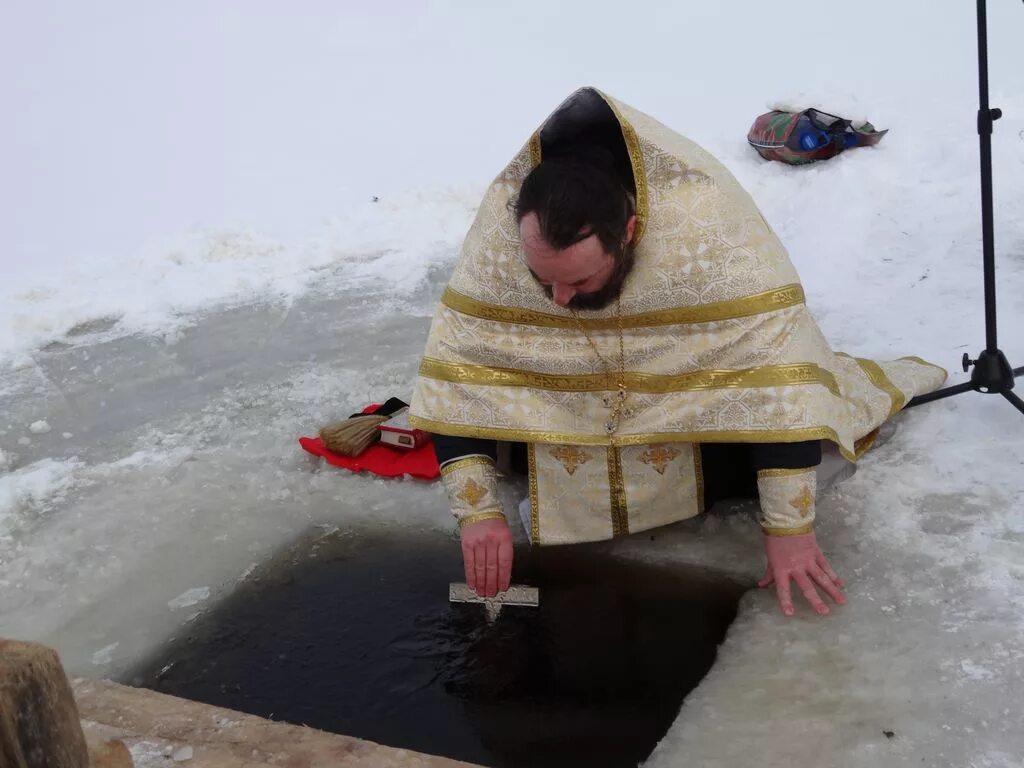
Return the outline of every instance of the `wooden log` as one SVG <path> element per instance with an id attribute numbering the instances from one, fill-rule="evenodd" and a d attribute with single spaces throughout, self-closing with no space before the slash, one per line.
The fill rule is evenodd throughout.
<path id="1" fill-rule="evenodd" d="M 380 745 L 354 737 L 322 732 L 311 728 L 274 721 L 142 689 L 123 686 L 109 681 L 76 679 L 73 684 L 85 732 L 97 742 L 117 738 L 135 746 L 145 743 L 144 752 L 157 752 L 168 759 L 149 761 L 140 758 L 140 766 L 150 763 L 185 768 L 389 768 L 481 768 L 463 762 Z M 174 762 L 172 756 L 191 753 L 191 759 Z"/>
<path id="2" fill-rule="evenodd" d="M 89 756 L 76 705 L 69 682 L 55 651 L 37 644 L 0 639 L 0 765 L 4 768 L 89 768 Z"/>

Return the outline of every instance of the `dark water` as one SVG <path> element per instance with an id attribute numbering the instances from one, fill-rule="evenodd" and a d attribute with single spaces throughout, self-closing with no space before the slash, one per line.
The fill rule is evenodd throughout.
<path id="1" fill-rule="evenodd" d="M 517 551 L 515 581 L 540 587 L 540 608 L 508 608 L 488 627 L 482 606 L 448 604 L 448 582 L 462 579 L 459 543 L 436 533 L 383 533 L 370 535 L 338 534 L 300 545 L 268 565 L 231 596 L 128 677 L 136 685 L 253 714 L 495 767 L 632 767 L 647 757 L 678 713 L 682 700 L 708 671 L 743 589 L 712 574 L 617 562 L 596 546 Z"/>

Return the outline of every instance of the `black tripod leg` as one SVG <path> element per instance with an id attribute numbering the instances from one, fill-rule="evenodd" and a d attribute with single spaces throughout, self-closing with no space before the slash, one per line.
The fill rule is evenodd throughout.
<path id="1" fill-rule="evenodd" d="M 973 389 L 973 385 L 970 382 L 953 386 L 927 394 L 918 396 L 910 400 L 905 407 L 909 408 L 953 396 Z"/>
<path id="2" fill-rule="evenodd" d="M 1015 394 L 1007 391 L 1002 393 L 1005 398 L 1019 410 L 1024 414 L 1024 400 Z"/>
<path id="3" fill-rule="evenodd" d="M 947 388 L 913 398 L 905 407 L 910 408 L 959 394 L 973 389 L 973 385 L 970 382 L 956 385 Z M 1003 392 L 1009 401 L 1019 407 L 1020 398 L 1008 392 Z M 1014 377 L 1018 377 L 1024 375 L 1024 366 L 1013 370 Z"/>

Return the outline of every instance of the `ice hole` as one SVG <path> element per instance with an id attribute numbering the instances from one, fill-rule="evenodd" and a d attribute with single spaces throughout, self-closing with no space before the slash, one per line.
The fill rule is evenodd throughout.
<path id="1" fill-rule="evenodd" d="M 516 550 L 515 581 L 540 587 L 539 608 L 505 608 L 492 626 L 486 623 L 483 606 L 448 603 L 448 584 L 463 578 L 458 542 L 439 532 L 388 531 L 373 534 L 338 533 L 299 542 L 254 573 L 234 594 L 200 618 L 127 676 L 127 682 L 182 697 L 395 746 L 493 766 L 567 767 L 634 766 L 648 756 L 675 718 L 685 697 L 709 671 L 744 589 L 735 582 L 702 570 L 616 560 L 600 545 Z"/>

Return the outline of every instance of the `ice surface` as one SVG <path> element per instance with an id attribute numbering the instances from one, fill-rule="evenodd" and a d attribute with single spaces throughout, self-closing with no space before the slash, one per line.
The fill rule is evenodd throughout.
<path id="1" fill-rule="evenodd" d="M 0 476 L 0 532 L 7 542 L 0 552 L 0 626 L 5 636 L 32 637 L 57 645 L 72 673 L 115 676 L 142 652 L 172 633 L 204 586 L 214 601 L 280 545 L 313 526 L 406 525 L 450 526 L 439 487 L 350 476 L 324 469 L 299 449 L 295 439 L 383 394 L 408 394 L 441 280 L 435 279 L 406 294 L 403 314 L 394 313 L 394 295 L 365 289 L 355 293 L 311 293 L 285 307 L 269 304 L 210 314 L 186 330 L 174 345 L 142 336 L 37 352 L 32 367 L 9 371 L 0 408 L 17 425 L 26 413 L 44 411 L 58 429 L 70 426 L 75 437 L 65 440 L 54 432 L 15 452 L 12 471 Z M 96 649 L 120 642 L 107 664 L 94 665 Z"/>
<path id="2" fill-rule="evenodd" d="M 105 14 L 86 4 L 9 4 L 0 9 L 0 98 L 19 119 L 0 122 L 0 143 L 12 150 L 0 186 L 0 634 L 55 644 L 73 674 L 115 676 L 189 619 L 167 603 L 197 586 L 209 586 L 211 606 L 265 557 L 313 527 L 401 526 L 452 529 L 440 486 L 346 475 L 306 458 L 294 438 L 371 400 L 409 394 L 432 311 L 484 186 L 557 102 L 578 85 L 595 84 L 687 134 L 716 154 L 749 190 L 789 249 L 817 318 L 836 350 L 882 358 L 916 353 L 955 370 L 961 354 L 983 348 L 974 36 L 972 4 L 870 1 L 826 26 L 819 13 L 765 14 L 762 3 L 589 3 L 433 6 L 404 14 L 313 1 L 300 13 L 267 3 L 193 10 L 112 1 Z M 904 414 L 894 439 L 866 457 L 858 474 L 821 501 L 819 538 L 849 586 L 850 604 L 822 621 L 805 610 L 786 622 L 767 593 L 750 593 L 712 671 L 650 760 L 650 765 L 976 766 L 1019 766 L 1024 546 L 1024 418 L 1000 399 L 971 394 Z M 991 3 L 992 104 L 1005 110 L 993 137 L 1001 346 L 1017 366 L 1024 361 L 1024 67 L 1020 67 L 1021 4 Z M 744 143 L 755 115 L 782 101 L 831 109 L 891 130 L 881 144 L 807 169 L 764 163 Z M 759 534 L 746 509 L 617 543 L 622 557 L 702 563 L 753 581 L 760 575 Z M 140 764 L 171 765 L 169 757 L 134 746 Z"/>

